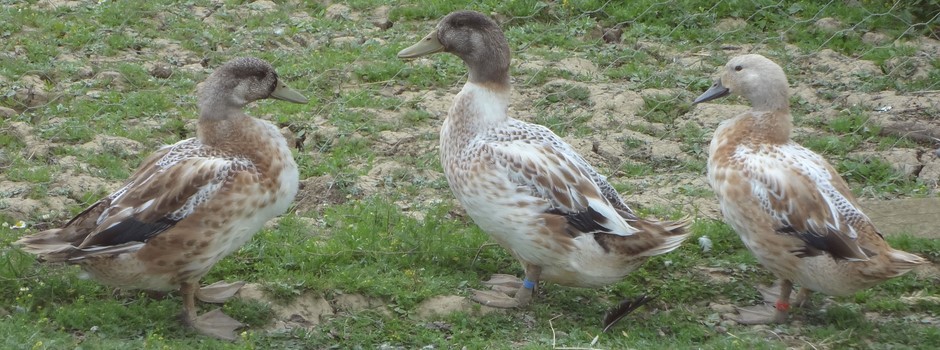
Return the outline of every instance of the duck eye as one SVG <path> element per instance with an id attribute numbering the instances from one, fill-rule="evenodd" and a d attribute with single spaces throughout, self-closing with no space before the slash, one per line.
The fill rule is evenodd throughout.
<path id="1" fill-rule="evenodd" d="M 744 68 L 740 65 L 738 65 L 734 67 L 734 70 L 736 71 L 740 71 Z"/>

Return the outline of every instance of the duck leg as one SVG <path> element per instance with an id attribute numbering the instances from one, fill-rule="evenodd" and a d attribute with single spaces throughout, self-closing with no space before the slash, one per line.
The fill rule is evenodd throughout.
<path id="1" fill-rule="evenodd" d="M 774 304 L 781 298 L 782 280 L 777 280 L 770 286 L 757 286 L 756 288 L 761 294 L 765 303 Z M 808 304 L 812 291 L 804 287 L 803 286 L 800 290 L 793 303 L 790 304 L 791 307 L 802 307 Z"/>
<path id="2" fill-rule="evenodd" d="M 184 282 L 181 286 L 180 291 L 183 298 L 183 312 L 181 317 L 186 325 L 205 335 L 220 339 L 233 341 L 239 339 L 234 331 L 239 328 L 245 325 L 222 313 L 220 309 L 216 309 L 200 316 L 197 316 L 197 310 L 195 306 L 195 302 L 197 291 L 197 284 L 193 282 Z"/>
<path id="3" fill-rule="evenodd" d="M 519 289 L 523 285 L 523 281 L 516 276 L 504 274 L 493 274 L 489 280 L 483 282 L 483 284 L 489 286 L 492 290 L 503 293 L 510 296 L 514 296 Z"/>
<path id="4" fill-rule="evenodd" d="M 738 308 L 740 317 L 735 321 L 742 324 L 750 325 L 776 323 L 784 323 L 787 319 L 790 306 L 789 301 L 789 297 L 792 291 L 792 281 L 784 279 L 780 281 L 779 296 L 775 299 L 773 308 L 764 304 L 752 307 L 744 308 Z M 773 293 L 762 293 L 767 300 Z"/>
<path id="5" fill-rule="evenodd" d="M 209 303 L 223 303 L 233 297 L 246 283 L 241 281 L 230 283 L 221 281 L 199 288 L 194 295 L 201 301 Z"/>
<path id="6" fill-rule="evenodd" d="M 541 267 L 534 265 L 526 265 L 526 278 L 522 281 L 513 276 L 498 274 L 492 276 L 490 280 L 483 283 L 490 285 L 492 289 L 488 291 L 480 290 L 472 290 L 471 299 L 484 305 L 500 308 L 516 308 L 524 306 L 532 300 L 533 294 L 537 287 L 541 271 Z"/>
<path id="7" fill-rule="evenodd" d="M 793 304 L 793 306 L 802 308 L 804 305 L 808 305 L 812 293 L 813 292 L 805 287 L 801 287 L 799 292 Z"/>
<path id="8" fill-rule="evenodd" d="M 537 289 L 541 273 L 541 267 L 536 265 L 526 265 L 526 275 L 522 285 L 516 293 L 515 298 L 521 306 L 528 304 L 533 298 L 534 293 Z"/>

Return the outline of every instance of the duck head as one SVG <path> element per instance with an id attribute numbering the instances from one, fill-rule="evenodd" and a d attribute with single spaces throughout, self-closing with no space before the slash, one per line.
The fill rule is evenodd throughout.
<path id="1" fill-rule="evenodd" d="M 244 57 L 231 60 L 215 70 L 201 85 L 199 93 L 199 105 L 201 117 L 208 118 L 224 118 L 230 111 L 243 109 L 247 104 L 260 99 L 271 98 L 302 104 L 307 103 L 307 98 L 289 87 L 279 79 L 278 75 L 272 66 L 266 61 L 252 57 Z"/>
<path id="2" fill-rule="evenodd" d="M 479 12 L 471 11 L 458 11 L 450 14 L 442 19 L 434 30 L 418 42 L 398 52 L 398 58 L 415 58 L 439 52 L 451 53 L 461 58 L 469 68 L 471 82 L 480 83 L 486 83 L 491 82 L 508 84 L 508 74 L 510 59 L 510 49 L 501 29 L 495 21 Z"/>
<path id="3" fill-rule="evenodd" d="M 721 69 L 719 77 L 709 89 L 694 100 L 693 104 L 709 101 L 732 94 L 741 96 L 748 100 L 755 110 L 773 110 L 788 109 L 789 102 L 788 85 L 787 79 L 781 67 L 772 61 L 761 55 L 755 54 L 749 54 L 734 57 Z"/>

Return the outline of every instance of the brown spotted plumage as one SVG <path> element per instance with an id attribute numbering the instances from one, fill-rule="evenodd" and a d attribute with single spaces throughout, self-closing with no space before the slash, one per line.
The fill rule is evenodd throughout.
<path id="1" fill-rule="evenodd" d="M 285 212 L 298 190 L 298 169 L 284 138 L 273 124 L 243 114 L 244 105 L 259 99 L 274 98 L 305 104 L 306 99 L 279 80 L 273 68 L 266 62 L 253 58 L 240 58 L 228 62 L 209 76 L 200 90 L 198 136 L 163 147 L 146 159 L 120 189 L 92 205 L 60 228 L 40 232 L 17 241 L 23 250 L 38 255 L 43 261 L 76 264 L 97 281 L 110 286 L 162 291 L 180 289 L 184 299 L 184 321 L 203 333 L 225 339 L 235 339 L 234 329 L 242 325 L 217 311 L 196 317 L 194 297 L 211 302 L 221 302 L 234 294 L 242 284 L 217 284 L 198 290 L 199 281 L 215 263 L 240 247 L 270 219 Z"/>
<path id="2" fill-rule="evenodd" d="M 905 273 L 926 261 L 918 256 L 891 248 L 866 215 L 861 211 L 855 198 L 845 182 L 830 164 L 817 154 L 791 140 L 792 118 L 790 114 L 787 79 L 780 67 L 763 56 L 751 54 L 735 57 L 721 70 L 721 74 L 714 86 L 694 101 L 699 103 L 730 94 L 740 95 L 751 103 L 753 109 L 719 124 L 711 141 L 708 164 L 708 179 L 717 195 L 725 220 L 739 235 L 744 243 L 760 262 L 781 280 L 774 310 L 756 315 L 746 314 L 742 321 L 747 323 L 786 322 L 789 297 L 794 282 L 802 287 L 798 300 L 801 304 L 811 290 L 835 296 L 847 295 Z"/>
<path id="3" fill-rule="evenodd" d="M 508 275 L 496 275 L 488 283 L 509 293 L 515 293 L 515 299 L 497 291 L 475 291 L 473 299 L 484 304 L 500 307 L 519 307 L 530 301 L 535 287 L 540 280 L 578 287 L 599 287 L 618 282 L 650 257 L 672 251 L 687 237 L 686 222 L 662 222 L 638 218 L 609 183 L 564 141 L 545 127 L 516 120 L 507 115 L 510 95 L 509 74 L 510 53 L 508 44 L 497 24 L 486 16 L 472 11 L 459 11 L 446 16 L 433 32 L 416 44 L 401 51 L 398 57 L 409 58 L 442 51 L 458 55 L 470 69 L 469 80 L 455 99 L 440 133 L 440 153 L 445 175 L 455 196 L 477 224 L 521 263 L 525 269 L 526 282 Z"/>

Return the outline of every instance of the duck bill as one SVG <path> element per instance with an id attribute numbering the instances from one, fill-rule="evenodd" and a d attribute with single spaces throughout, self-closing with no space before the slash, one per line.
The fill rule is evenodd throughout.
<path id="1" fill-rule="evenodd" d="M 438 39 L 437 30 L 434 30 L 418 42 L 400 51 L 397 55 L 400 58 L 406 59 L 419 57 L 443 51 L 444 47 Z"/>
<path id="2" fill-rule="evenodd" d="M 715 81 L 715 82 L 708 90 L 694 100 L 692 104 L 696 104 L 709 101 L 726 96 L 730 93 L 729 89 L 724 87 L 721 82 L 720 78 Z"/>
<path id="3" fill-rule="evenodd" d="M 306 104 L 309 100 L 307 98 L 291 88 L 286 85 L 285 83 L 278 81 L 274 91 L 269 95 L 273 98 L 290 102 L 302 104 Z"/>

